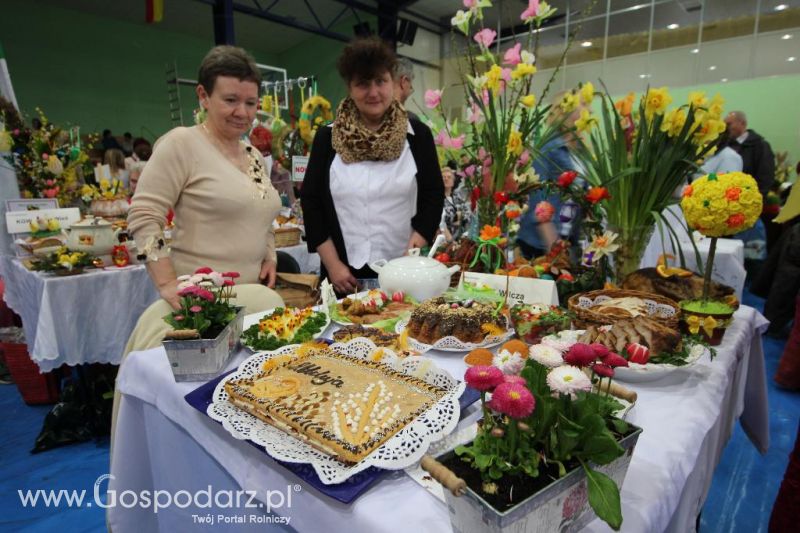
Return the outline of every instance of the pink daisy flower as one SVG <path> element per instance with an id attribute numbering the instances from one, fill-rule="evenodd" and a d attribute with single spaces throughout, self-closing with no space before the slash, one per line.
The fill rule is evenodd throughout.
<path id="1" fill-rule="evenodd" d="M 483 366 L 477 365 L 468 369 L 465 374 L 465 380 L 469 386 L 479 391 L 488 391 L 493 389 L 503 382 L 504 378 L 503 372 L 495 366 Z"/>
<path id="2" fill-rule="evenodd" d="M 491 401 L 487 404 L 492 410 L 518 420 L 526 418 L 533 412 L 535 405 L 535 399 L 529 390 L 524 386 L 519 384 L 506 382 L 499 385 L 493 392 Z"/>

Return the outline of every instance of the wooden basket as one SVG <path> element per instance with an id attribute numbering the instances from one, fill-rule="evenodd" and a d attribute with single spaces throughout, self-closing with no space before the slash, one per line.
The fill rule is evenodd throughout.
<path id="1" fill-rule="evenodd" d="M 678 303 L 668 298 L 652 293 L 631 290 L 609 289 L 585 292 L 572 295 L 568 300 L 568 309 L 574 314 L 573 325 L 580 329 L 584 329 L 590 325 L 610 325 L 623 318 L 609 315 L 594 311 L 592 309 L 579 306 L 580 297 L 587 297 L 594 301 L 598 296 L 606 296 L 610 298 L 633 297 L 652 301 L 658 304 L 671 307 L 675 313 L 671 316 L 664 314 L 649 314 L 648 318 L 653 319 L 672 329 L 678 329 L 681 312 Z"/>
<path id="2" fill-rule="evenodd" d="M 275 238 L 275 244 L 276 248 L 294 246 L 300 243 L 301 236 L 301 232 L 300 228 L 279 228 L 274 230 Z"/>
<path id="3" fill-rule="evenodd" d="M 40 373 L 40 369 L 30 357 L 28 353 L 26 344 L 16 343 L 1 343 L 7 367 L 25 403 L 29 405 L 52 404 L 57 402 L 59 398 L 58 381 L 54 372 Z"/>

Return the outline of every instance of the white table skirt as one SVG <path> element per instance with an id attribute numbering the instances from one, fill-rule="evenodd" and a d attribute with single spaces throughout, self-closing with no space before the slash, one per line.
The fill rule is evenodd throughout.
<path id="1" fill-rule="evenodd" d="M 301 242 L 300 244 L 284 247 L 280 247 L 275 250 L 285 252 L 294 258 L 300 267 L 301 273 L 320 273 L 320 256 L 316 253 L 309 253 L 306 242 Z"/>
<path id="2" fill-rule="evenodd" d="M 0 256 L 0 268 L 6 284 L 4 298 L 9 307 L 21 316 L 30 355 L 44 373 L 65 364 L 102 363 L 119 364 L 125 344 L 140 315 L 159 296 L 142 264 L 119 269 L 91 270 L 81 275 L 62 277 L 27 270 L 18 259 L 8 256 Z"/>
<path id="3" fill-rule="evenodd" d="M 290 518 L 290 526 L 299 531 L 326 531 L 342 529 L 363 533 L 402 531 L 451 532 L 446 506 L 401 472 L 390 473 L 350 505 L 341 504 L 317 492 L 247 443 L 233 438 L 218 424 L 188 406 L 183 397 L 200 383 L 174 383 L 163 349 L 131 353 L 122 366 L 116 385 L 123 394 L 113 452 L 109 488 L 117 493 L 127 490 L 197 491 L 211 486 L 213 491 L 256 490 L 263 502 L 265 490 L 286 490 L 287 485 L 301 484 L 300 491 L 293 493 L 292 506 L 274 510 L 277 514 Z M 713 362 L 706 357 L 695 366 L 656 382 L 630 385 L 640 396 L 628 419 L 644 429 L 622 488 L 623 532 L 693 531 L 717 462 L 738 417 L 760 450 L 768 445 L 768 419 L 761 335 L 768 322 L 753 308 L 741 307 Z M 148 509 L 115 507 L 108 509 L 109 522 L 115 533 L 134 531 L 186 531 L 204 529 L 191 514 L 217 514 L 218 510 L 198 509 Z M 458 354 L 430 353 L 435 362 L 459 377 L 466 367 Z M 218 512 L 250 517 L 252 509 L 226 509 Z M 586 531 L 611 531 L 605 524 L 595 520 Z M 228 367 L 235 368 L 246 355 L 240 352 Z M 216 523 L 215 527 L 239 530 L 240 526 Z"/>
<path id="4" fill-rule="evenodd" d="M 717 244 L 712 275 L 713 280 L 727 285 L 733 288 L 738 299 L 741 300 L 745 282 L 746 274 L 744 266 L 744 242 L 737 239 L 725 239 L 719 238 Z M 656 266 L 659 256 L 665 252 L 674 255 L 676 259 L 671 264 L 679 267 L 679 253 L 669 236 L 669 231 L 665 227 L 663 238 L 657 226 L 640 263 L 641 268 Z M 677 244 L 684 255 L 686 262 L 686 269 L 698 271 L 695 253 L 690 239 L 685 230 L 675 225 L 675 229 L 679 239 Z M 710 246 L 710 239 L 703 237 L 696 245 L 704 266 L 707 260 Z M 665 218 L 671 223 L 675 224 L 675 215 L 685 225 L 685 220 L 679 207 L 673 206 L 664 211 Z"/>

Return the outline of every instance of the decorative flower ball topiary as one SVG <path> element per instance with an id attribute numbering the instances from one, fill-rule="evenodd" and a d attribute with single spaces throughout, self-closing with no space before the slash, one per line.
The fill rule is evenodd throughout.
<path id="1" fill-rule="evenodd" d="M 711 173 L 696 180 L 684 190 L 681 206 L 690 228 L 710 237 L 721 237 L 736 234 L 752 227 L 756 222 L 762 211 L 763 198 L 753 177 L 740 171 L 720 174 Z"/>

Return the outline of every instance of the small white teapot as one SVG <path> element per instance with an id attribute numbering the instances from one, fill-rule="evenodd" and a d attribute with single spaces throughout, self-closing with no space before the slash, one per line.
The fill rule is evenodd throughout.
<path id="1" fill-rule="evenodd" d="M 439 236 L 432 247 L 428 257 L 421 257 L 419 248 L 409 249 L 409 255 L 387 261 L 382 259 L 369 264 L 370 268 L 378 273 L 379 284 L 382 290 L 390 294 L 397 291 L 401 291 L 420 302 L 440 295 L 448 289 L 452 274 L 460 270 L 460 265 L 454 265 L 448 268 L 442 263 L 432 258 L 443 237 Z"/>
<path id="2" fill-rule="evenodd" d="M 114 229 L 111 223 L 104 219 L 99 217 L 88 217 L 70 226 L 67 231 L 68 235 L 67 246 L 70 250 L 85 252 L 95 256 L 98 256 L 110 254 L 114 245 L 118 244 L 118 236 L 120 229 Z"/>

